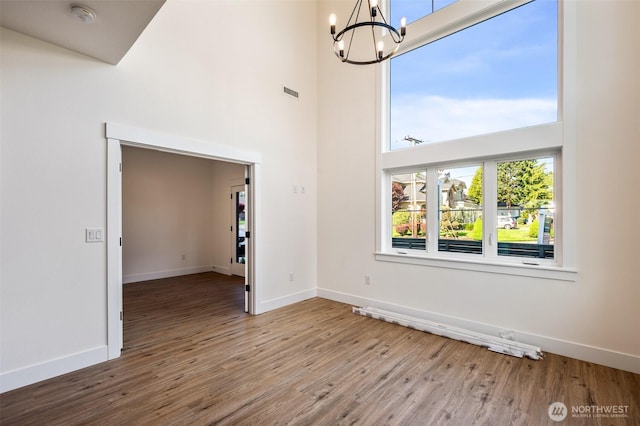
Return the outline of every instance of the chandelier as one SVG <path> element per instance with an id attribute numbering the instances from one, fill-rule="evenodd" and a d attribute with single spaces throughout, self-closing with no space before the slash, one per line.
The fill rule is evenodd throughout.
<path id="1" fill-rule="evenodd" d="M 361 14 L 364 16 L 360 18 L 363 0 L 356 0 L 356 4 L 344 29 L 336 33 L 336 24 L 337 18 L 335 14 L 331 14 L 329 18 L 330 30 L 334 42 L 333 47 L 335 55 L 343 62 L 359 65 L 373 64 L 390 58 L 396 53 L 406 33 L 406 18 L 402 17 L 399 31 L 388 23 L 378 5 L 378 0 L 367 0 L 368 6 L 367 11 Z M 393 47 L 385 50 L 384 41 L 390 41 Z M 357 56 L 363 52 L 369 52 L 362 56 Z"/>

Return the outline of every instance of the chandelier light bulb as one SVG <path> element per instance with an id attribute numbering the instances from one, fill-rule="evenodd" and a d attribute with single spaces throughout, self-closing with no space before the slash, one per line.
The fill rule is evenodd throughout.
<path id="1" fill-rule="evenodd" d="M 371 14 L 372 17 L 374 17 L 377 15 L 377 11 L 376 10 L 378 6 L 378 0 L 370 0 Z"/>
<path id="2" fill-rule="evenodd" d="M 332 13 L 329 17 L 330 29 L 332 35 L 335 34 L 335 28 L 337 20 L 337 19 L 336 15 Z"/>
<path id="3" fill-rule="evenodd" d="M 380 60 L 382 60 L 383 55 L 384 45 L 383 41 L 379 41 L 377 44 L 378 58 Z"/>

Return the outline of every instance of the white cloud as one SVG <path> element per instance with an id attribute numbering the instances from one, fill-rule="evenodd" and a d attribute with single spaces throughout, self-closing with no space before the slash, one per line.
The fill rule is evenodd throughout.
<path id="1" fill-rule="evenodd" d="M 556 100 L 531 98 L 521 99 L 456 99 L 433 96 L 420 97 L 412 95 L 394 99 L 391 118 L 391 135 L 392 147 L 408 146 L 401 140 L 407 135 L 429 142 L 436 142 L 517 128 L 557 121 L 557 104 Z"/>

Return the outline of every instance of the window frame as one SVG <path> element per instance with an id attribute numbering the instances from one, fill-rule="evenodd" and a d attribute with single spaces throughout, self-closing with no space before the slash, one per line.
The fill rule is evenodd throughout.
<path id="1" fill-rule="evenodd" d="M 389 141 L 390 111 L 390 65 L 388 60 L 377 68 L 378 79 L 377 100 L 378 143 L 376 157 L 376 189 L 378 212 L 376 220 L 376 260 L 390 262 L 572 281 L 576 281 L 575 254 L 575 202 L 571 203 L 575 193 L 575 78 L 566 78 L 576 72 L 575 45 L 576 13 L 575 4 L 558 0 L 558 118 L 555 122 L 395 150 L 391 150 Z M 554 156 L 554 185 L 555 221 L 554 260 L 533 259 L 525 264 L 522 259 L 511 256 L 497 256 L 497 235 L 493 229 L 495 252 L 486 257 L 486 247 L 482 256 L 438 252 L 438 238 L 431 238 L 429 228 L 425 243 L 427 250 L 408 250 L 391 248 L 391 175 L 426 169 L 427 181 L 437 177 L 437 168 L 449 168 L 491 161 L 495 164 L 514 159 L 537 158 Z M 532 1 L 528 0 L 495 0 L 479 1 L 460 0 L 433 14 L 428 15 L 408 25 L 407 36 L 398 53 L 405 53 L 450 34 Z M 427 186 L 427 223 L 436 224 L 438 218 L 438 194 Z M 484 222 L 484 235 L 496 225 L 492 215 L 498 206 L 490 206 L 485 201 L 483 216 L 490 218 Z M 495 176 L 484 175 L 483 192 L 496 191 Z"/>

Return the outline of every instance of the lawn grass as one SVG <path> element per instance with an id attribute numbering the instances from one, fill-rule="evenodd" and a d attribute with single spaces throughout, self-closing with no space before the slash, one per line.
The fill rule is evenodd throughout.
<path id="1" fill-rule="evenodd" d="M 529 236 L 529 226 L 520 226 L 519 228 L 513 229 L 508 229 L 498 228 L 498 242 L 536 242 L 537 238 Z M 467 239 L 471 239 L 471 231 L 463 231 L 456 231 L 457 238 Z M 440 238 L 446 238 L 444 231 L 440 231 Z"/>
<path id="2" fill-rule="evenodd" d="M 536 242 L 538 238 L 529 236 L 529 226 L 521 225 L 517 228 L 513 229 L 505 229 L 501 228 L 497 229 L 498 241 L 501 242 Z M 471 231 L 463 230 L 455 231 L 458 238 L 465 239 L 471 239 Z M 454 238 L 450 235 L 445 237 L 445 232 L 441 230 L 440 233 L 440 238 Z M 393 237 L 402 237 L 394 231 Z M 421 235 L 420 237 L 425 237 Z"/>
<path id="3" fill-rule="evenodd" d="M 520 226 L 519 228 L 513 229 L 498 229 L 498 242 L 530 242 L 537 241 L 537 238 L 533 238 L 529 236 L 529 226 Z"/>

